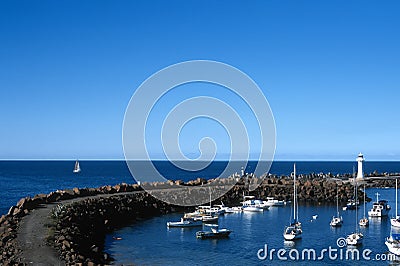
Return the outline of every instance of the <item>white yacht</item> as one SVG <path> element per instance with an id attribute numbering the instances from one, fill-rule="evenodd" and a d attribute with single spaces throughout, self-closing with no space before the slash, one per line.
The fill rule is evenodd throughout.
<path id="1" fill-rule="evenodd" d="M 400 234 L 391 234 L 390 237 L 387 237 L 385 243 L 390 253 L 391 253 L 397 256 L 400 256 Z"/>
<path id="2" fill-rule="evenodd" d="M 223 202 L 222 201 L 220 205 L 214 205 L 220 209 L 219 213 L 221 214 L 224 213 L 235 213 L 235 210 L 231 207 L 229 207 L 225 206 Z"/>
<path id="3" fill-rule="evenodd" d="M 332 219 L 330 223 L 331 226 L 334 227 L 338 227 L 342 226 L 343 222 L 343 220 L 342 216 L 339 215 L 339 211 L 338 198 L 338 191 L 337 193 L 337 215 L 332 217 Z"/>
<path id="4" fill-rule="evenodd" d="M 391 226 L 393 227 L 400 228 L 400 217 L 399 217 L 397 212 L 398 206 L 397 208 L 398 196 L 397 178 L 396 180 L 396 188 L 395 192 L 396 198 L 396 204 L 395 217 L 391 218 Z"/>
<path id="5" fill-rule="evenodd" d="M 74 168 L 73 173 L 77 173 L 81 172 L 81 170 L 80 165 L 78 160 L 76 160 Z"/>
<path id="6" fill-rule="evenodd" d="M 242 202 L 243 206 L 243 211 L 250 212 L 263 212 L 264 210 L 265 209 L 261 207 L 257 204 L 254 196 L 244 196 L 244 201 Z"/>
<path id="7" fill-rule="evenodd" d="M 362 244 L 363 236 L 364 235 L 358 232 L 350 234 L 346 238 L 346 242 L 348 246 L 358 246 Z"/>
<path id="8" fill-rule="evenodd" d="M 275 207 L 279 206 L 283 206 L 285 205 L 285 201 L 275 199 L 272 197 L 267 197 L 267 201 L 264 201 L 264 204 L 267 206 L 275 206 Z"/>
<path id="9" fill-rule="evenodd" d="M 296 187 L 296 166 L 294 163 L 294 192 L 293 211 L 293 215 L 294 219 L 290 222 L 289 226 L 286 226 L 283 233 L 283 236 L 285 240 L 290 241 L 301 239 L 302 235 L 302 228 L 298 218 L 297 194 Z"/>
<path id="10" fill-rule="evenodd" d="M 189 227 L 202 226 L 202 221 L 196 220 L 193 218 L 183 218 L 185 217 L 181 218 L 181 221 L 177 222 L 167 222 L 167 227 Z"/>
<path id="11" fill-rule="evenodd" d="M 369 211 L 368 212 L 368 216 L 373 217 L 382 217 L 387 216 L 391 208 L 386 200 L 379 200 L 379 193 L 377 193 L 375 194 L 377 198 L 376 202 L 373 203 L 373 206 L 371 210 Z"/>
<path id="12" fill-rule="evenodd" d="M 359 232 L 358 231 L 358 223 L 357 225 L 358 220 L 358 216 L 357 207 L 355 210 L 355 220 L 356 218 L 355 227 L 355 232 L 351 234 L 346 237 L 346 242 L 348 246 L 358 246 L 362 244 L 363 238 L 363 234 Z M 357 183 L 355 180 L 355 187 L 356 185 L 355 194 L 355 199 L 359 200 L 358 199 L 357 194 L 358 189 L 357 188 Z"/>
<path id="13" fill-rule="evenodd" d="M 363 202 L 364 206 L 364 215 L 362 219 L 360 219 L 359 224 L 360 226 L 364 226 L 365 227 L 369 226 L 369 221 L 367 217 L 366 216 L 366 196 L 365 198 L 366 193 L 365 188 L 365 184 L 364 186 L 364 198 Z"/>

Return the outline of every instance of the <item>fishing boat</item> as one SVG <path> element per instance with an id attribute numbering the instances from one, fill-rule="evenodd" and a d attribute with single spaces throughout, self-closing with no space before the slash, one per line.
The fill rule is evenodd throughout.
<path id="1" fill-rule="evenodd" d="M 397 207 L 398 197 L 398 192 L 397 177 L 396 179 L 396 188 L 395 192 L 396 198 L 396 204 L 395 217 L 391 218 L 391 226 L 393 227 L 400 228 L 400 217 L 399 217 L 397 212 L 398 206 Z"/>
<path id="2" fill-rule="evenodd" d="M 202 226 L 202 221 L 198 220 L 196 220 L 193 218 L 188 218 L 182 217 L 180 221 L 178 222 L 167 222 L 167 227 L 191 227 Z"/>
<path id="3" fill-rule="evenodd" d="M 331 226 L 334 227 L 338 227 L 342 226 L 343 222 L 343 219 L 341 215 L 340 217 L 339 210 L 339 205 L 338 201 L 339 203 L 338 196 L 338 190 L 337 193 L 336 199 L 337 203 L 337 215 L 332 217 L 332 219 L 330 223 Z"/>
<path id="4" fill-rule="evenodd" d="M 211 239 L 226 238 L 230 236 L 231 231 L 225 228 L 221 229 L 218 228 L 220 227 L 216 224 L 206 224 L 204 225 L 210 227 L 211 231 L 200 231 L 196 232 L 196 238 L 203 239 Z"/>
<path id="5" fill-rule="evenodd" d="M 81 172 L 81 170 L 80 165 L 78 160 L 76 160 L 74 168 L 73 173 L 77 173 Z"/>
<path id="6" fill-rule="evenodd" d="M 290 241 L 301 239 L 302 235 L 302 231 L 301 224 L 299 221 L 298 216 L 297 195 L 296 188 L 296 166 L 294 163 L 294 183 L 293 181 L 294 187 L 294 193 L 293 200 L 294 198 L 293 205 L 293 217 L 294 219 L 290 222 L 289 226 L 286 226 L 284 230 L 283 235 L 284 239 Z"/>
<path id="7" fill-rule="evenodd" d="M 385 241 L 385 245 L 386 245 L 390 253 L 391 253 L 397 256 L 400 256 L 400 234 L 391 234 L 389 238 L 388 236 Z"/>
<path id="8" fill-rule="evenodd" d="M 369 211 L 368 212 L 368 216 L 371 217 L 383 217 L 388 216 L 388 214 L 391 208 L 387 201 L 385 200 L 379 200 L 379 193 L 376 193 L 376 202 L 373 203 L 373 206 L 371 210 Z"/>
<path id="9" fill-rule="evenodd" d="M 363 234 L 359 232 L 358 231 L 358 223 L 357 225 L 358 219 L 358 214 L 357 209 L 356 207 L 355 220 L 356 218 L 355 227 L 355 232 L 351 234 L 346 237 L 346 242 L 348 246 L 358 246 L 362 244 L 363 238 Z M 357 183 L 355 180 L 355 197 L 356 201 L 358 199 L 357 194 Z"/>
<path id="10" fill-rule="evenodd" d="M 364 226 L 365 227 L 369 226 L 369 221 L 367 217 L 366 216 L 366 199 L 365 195 L 366 197 L 365 184 L 364 187 L 364 197 L 363 201 L 364 205 L 364 214 L 362 219 L 360 219 L 359 224 L 360 226 Z"/>

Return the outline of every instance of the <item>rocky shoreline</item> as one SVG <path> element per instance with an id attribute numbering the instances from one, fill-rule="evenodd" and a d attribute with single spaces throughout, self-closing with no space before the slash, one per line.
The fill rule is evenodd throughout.
<path id="1" fill-rule="evenodd" d="M 111 263 L 112 259 L 109 254 L 104 253 L 103 248 L 105 235 L 115 229 L 132 223 L 136 220 L 177 211 L 182 211 L 182 208 L 157 200 L 136 184 L 121 184 L 114 186 L 105 186 L 98 188 L 88 188 L 65 190 L 23 198 L 16 205 L 11 207 L 7 215 L 3 215 L 0 219 L 0 261 L 2 265 L 22 265 L 27 264 L 26 258 L 21 255 L 23 252 L 17 240 L 18 232 L 21 220 L 35 210 L 54 203 L 44 225 L 40 225 L 47 227 L 47 244 L 56 250 L 61 261 L 67 265 L 102 265 Z M 312 203 L 335 202 L 337 192 L 342 203 L 353 197 L 354 189 L 352 183 L 346 180 L 331 178 L 309 178 L 302 176 L 298 181 L 298 195 L 299 201 Z M 263 199 L 269 196 L 282 200 L 291 200 L 293 192 L 293 180 L 288 177 L 269 176 L 263 179 L 260 186 L 250 194 Z M 258 180 L 254 176 L 238 177 L 232 176 L 238 180 L 230 191 L 214 202 L 218 204 L 222 201 L 227 205 L 235 205 L 239 204 L 244 194 L 248 194 L 248 184 Z M 168 190 L 168 186 L 175 184 L 184 185 L 195 188 L 208 182 L 212 183 L 216 186 L 223 185 L 224 179 L 208 180 L 199 179 L 185 183 L 181 181 L 172 181 L 162 184 L 153 184 L 167 193 L 177 193 L 172 189 Z M 396 179 L 389 177 L 385 179 L 367 179 L 362 182 L 367 187 L 393 187 Z M 360 201 L 364 196 L 360 188 L 358 194 Z"/>

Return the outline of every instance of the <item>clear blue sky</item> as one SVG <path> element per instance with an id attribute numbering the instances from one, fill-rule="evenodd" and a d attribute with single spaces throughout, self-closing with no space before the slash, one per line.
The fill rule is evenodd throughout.
<path id="1" fill-rule="evenodd" d="M 0 159 L 36 159 L 83 158 L 110 159 L 123 158 L 121 139 L 123 118 L 126 107 L 134 91 L 147 77 L 166 66 L 186 60 L 207 59 L 228 63 L 247 73 L 262 88 L 275 116 L 277 135 L 276 159 L 328 159 L 353 160 L 361 150 L 368 160 L 400 160 L 400 108 L 400 1 L 271 1 L 19 1 L 0 1 Z M 186 154 L 196 153 L 197 142 L 193 147 L 191 138 L 182 138 Z"/>

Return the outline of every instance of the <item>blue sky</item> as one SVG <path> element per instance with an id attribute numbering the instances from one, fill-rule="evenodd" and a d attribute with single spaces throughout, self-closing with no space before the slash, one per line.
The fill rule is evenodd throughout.
<path id="1" fill-rule="evenodd" d="M 123 158 L 121 135 L 124 112 L 134 91 L 144 80 L 157 71 L 172 64 L 188 60 L 203 59 L 220 61 L 238 68 L 246 73 L 260 86 L 269 102 L 275 118 L 277 136 L 276 159 L 335 160 L 353 160 L 361 150 L 368 160 L 400 160 L 399 124 L 400 74 L 400 3 L 396 1 L 140 1 L 0 1 L 0 159 L 72 159 L 77 158 L 114 159 Z M 180 140 L 186 154 L 196 154 L 197 142 L 189 133 Z M 207 122 L 203 121 L 198 127 L 191 125 L 185 130 L 204 136 Z M 222 141 L 221 151 L 227 150 L 225 134 L 215 127 Z"/>

